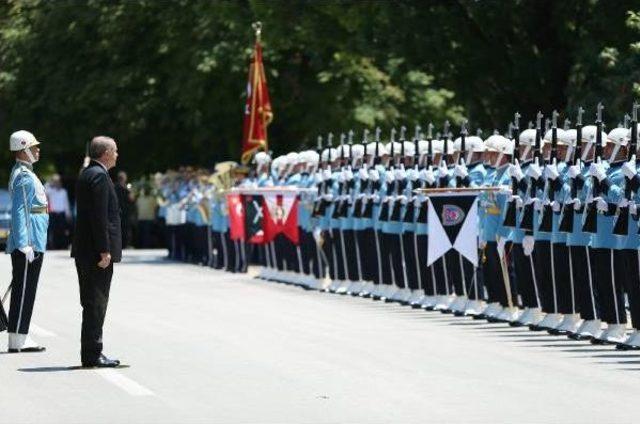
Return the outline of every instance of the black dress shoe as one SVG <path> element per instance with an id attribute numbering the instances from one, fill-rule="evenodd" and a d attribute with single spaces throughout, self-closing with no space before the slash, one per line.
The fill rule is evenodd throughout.
<path id="1" fill-rule="evenodd" d="M 118 360 L 106 358 L 102 353 L 99 358 L 95 361 L 82 362 L 82 368 L 114 368 L 120 366 L 120 361 Z"/>
<path id="2" fill-rule="evenodd" d="M 8 349 L 9 354 L 10 353 L 24 353 L 43 352 L 47 349 L 43 346 L 35 346 L 33 347 L 29 347 L 18 349 Z"/>
<path id="3" fill-rule="evenodd" d="M 636 350 L 640 350 L 640 347 L 638 346 L 630 345 L 622 343 L 618 343 L 617 345 L 616 343 L 616 350 L 625 351 Z"/>

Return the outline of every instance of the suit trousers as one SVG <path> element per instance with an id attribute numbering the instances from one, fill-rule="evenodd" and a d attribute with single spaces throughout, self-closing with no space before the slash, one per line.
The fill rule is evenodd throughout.
<path id="1" fill-rule="evenodd" d="M 12 271 L 11 293 L 8 328 L 8 333 L 28 334 L 32 315 L 40 272 L 43 260 L 43 253 L 36 251 L 36 257 L 33 262 L 28 263 L 24 254 L 20 251 L 16 249 L 11 253 Z"/>
<path id="2" fill-rule="evenodd" d="M 624 258 L 626 266 L 626 271 L 624 274 L 624 287 L 629 301 L 631 320 L 633 328 L 637 330 L 640 329 L 640 251 L 633 249 L 626 249 L 621 251 L 621 254 Z"/>
<path id="3" fill-rule="evenodd" d="M 90 263 L 80 262 L 76 260 L 76 268 L 78 275 L 80 291 L 80 300 L 82 308 L 81 355 L 81 359 L 83 363 L 90 362 L 95 362 L 102 352 L 103 346 L 103 326 L 107 309 L 111 282 L 113 271 L 113 263 L 103 269 L 98 267 L 96 263 Z"/>
<path id="4" fill-rule="evenodd" d="M 533 253 L 529 256 L 525 256 L 521 243 L 514 243 L 511 252 L 513 260 L 514 268 L 518 285 L 518 292 L 522 301 L 522 306 L 529 308 L 537 308 L 541 307 L 541 302 L 539 296 L 538 284 L 536 279 L 534 258 Z"/>

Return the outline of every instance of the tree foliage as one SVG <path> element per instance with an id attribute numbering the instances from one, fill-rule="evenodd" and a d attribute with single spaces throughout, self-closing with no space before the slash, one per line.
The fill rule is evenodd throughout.
<path id="1" fill-rule="evenodd" d="M 617 123 L 640 92 L 640 8 L 635 0 L 478 0 L 372 1 L 146 0 L 8 0 L 0 5 L 0 139 L 6 140 L 11 130 L 29 128 L 43 141 L 45 159 L 65 174 L 77 172 L 89 137 L 101 133 L 112 135 L 120 142 L 123 168 L 142 173 L 180 164 L 212 165 L 215 161 L 239 156 L 247 68 L 253 42 L 252 21 L 262 20 L 265 63 L 275 117 L 269 129 L 271 148 L 278 154 L 313 142 L 318 134 L 340 130 L 434 123 L 439 127 L 446 118 L 456 123 L 466 116 L 475 127 L 504 129 L 516 110 L 530 120 L 538 109 L 548 113 L 555 108 L 571 117 L 580 104 L 591 113 L 596 102 L 604 101 L 610 126 Z"/>

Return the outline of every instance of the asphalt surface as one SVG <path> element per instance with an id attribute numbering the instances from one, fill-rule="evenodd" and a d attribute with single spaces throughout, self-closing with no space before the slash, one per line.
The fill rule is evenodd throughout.
<path id="1" fill-rule="evenodd" d="M 32 325 L 32 336 L 48 348 L 45 354 L 6 354 L 6 332 L 0 336 L 0 423 L 381 423 L 474 422 L 491 423 L 542 422 L 565 423 L 638 422 L 640 387 L 640 355 L 519 329 L 366 300 L 310 291 L 201 267 L 166 261 L 162 251 L 127 251 L 124 262 L 116 266 L 105 330 L 105 354 L 120 359 L 130 367 L 113 370 L 79 370 L 80 309 L 75 268 L 66 251 L 46 254 Z M 9 256 L 0 256 L 0 273 L 10 276 Z"/>

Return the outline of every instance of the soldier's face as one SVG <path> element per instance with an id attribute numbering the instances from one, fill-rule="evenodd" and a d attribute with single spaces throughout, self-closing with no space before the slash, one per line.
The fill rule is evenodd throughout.
<path id="1" fill-rule="evenodd" d="M 531 159 L 533 156 L 533 150 L 527 145 L 519 145 L 519 152 L 521 160 L 525 161 Z M 524 155 L 528 148 L 528 151 L 526 157 Z"/>
<path id="2" fill-rule="evenodd" d="M 38 161 L 40 158 L 40 149 L 37 145 L 30 148 L 31 153 L 36 161 Z"/>

